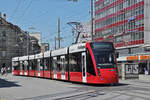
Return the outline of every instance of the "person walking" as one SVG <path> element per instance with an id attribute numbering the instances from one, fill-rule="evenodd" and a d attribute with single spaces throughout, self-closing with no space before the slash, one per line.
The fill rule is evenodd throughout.
<path id="1" fill-rule="evenodd" d="M 3 76 L 6 72 L 6 64 L 4 62 L 1 67 L 1 73 Z"/>

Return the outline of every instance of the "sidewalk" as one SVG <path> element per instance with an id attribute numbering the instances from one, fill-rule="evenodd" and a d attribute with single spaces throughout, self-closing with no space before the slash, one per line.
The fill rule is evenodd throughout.
<path id="1" fill-rule="evenodd" d="M 150 89 L 150 79 L 148 80 L 143 80 L 135 79 L 131 79 L 121 80 L 120 78 L 119 83 L 122 84 L 127 84 L 135 86 L 145 87 L 149 87 Z"/>

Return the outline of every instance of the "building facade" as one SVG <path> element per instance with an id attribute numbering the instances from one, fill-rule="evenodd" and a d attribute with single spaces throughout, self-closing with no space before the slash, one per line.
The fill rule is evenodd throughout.
<path id="1" fill-rule="evenodd" d="M 81 23 L 80 27 L 76 29 L 81 32 L 79 36 L 78 42 L 92 41 L 90 40 L 92 40 L 91 37 L 91 21 L 90 21 L 86 23 Z M 93 31 L 94 29 L 95 24 L 93 22 Z"/>
<path id="2" fill-rule="evenodd" d="M 42 33 L 40 32 L 34 32 L 30 33 L 30 36 L 35 37 L 38 41 L 38 43 L 41 47 L 42 39 Z"/>
<path id="3" fill-rule="evenodd" d="M 41 52 L 43 53 L 49 50 L 49 43 L 42 43 L 41 46 Z"/>
<path id="4" fill-rule="evenodd" d="M 119 53 L 118 63 L 131 63 L 127 65 L 130 65 L 137 64 L 135 65 L 138 71 L 138 73 L 144 74 L 146 69 L 150 74 L 150 62 L 149 64 L 150 59 L 150 55 L 149 49 L 143 47 L 146 47 L 144 46 L 150 44 L 150 12 L 149 14 L 150 6 L 150 0 L 96 0 L 95 3 L 95 32 L 94 39 L 97 41 L 102 41 L 104 40 L 113 41 L 116 48 Z M 133 73 L 133 69 L 131 72 Z"/>
<path id="5" fill-rule="evenodd" d="M 34 50 L 38 50 L 40 48 L 39 45 L 34 47 L 32 47 L 33 45 L 32 46 L 32 41 L 30 40 L 34 40 L 36 39 L 31 39 L 31 36 L 29 36 L 29 33 L 21 30 L 17 25 L 13 25 L 13 24 L 6 21 L 6 14 L 3 15 L 3 18 L 0 12 L 0 69 L 2 65 L 3 64 L 5 63 L 7 67 L 11 67 L 11 61 L 12 57 L 21 56 L 29 54 L 32 52 L 32 54 Z M 32 49 L 33 48 L 35 49 Z"/>

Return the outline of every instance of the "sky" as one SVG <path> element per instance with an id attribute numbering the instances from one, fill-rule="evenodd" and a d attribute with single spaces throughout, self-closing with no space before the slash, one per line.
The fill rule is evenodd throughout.
<path id="1" fill-rule="evenodd" d="M 2 16 L 5 12 L 7 16 L 7 21 L 20 27 L 22 30 L 32 32 L 41 32 L 42 34 L 42 42 L 46 42 L 50 43 L 50 49 L 54 49 L 54 37 L 57 36 L 57 21 L 59 17 L 60 19 L 60 25 L 61 23 L 60 30 L 61 31 L 60 33 L 62 38 L 61 43 L 61 47 L 65 47 L 71 44 L 72 42 L 72 34 L 71 27 L 66 23 L 70 22 L 75 21 L 79 22 L 84 23 L 88 22 L 90 19 L 90 0 L 79 0 L 78 2 L 74 2 L 66 0 L 0 0 L 0 11 L 2 14 Z M 35 27 L 33 28 L 31 30 L 31 27 Z"/>

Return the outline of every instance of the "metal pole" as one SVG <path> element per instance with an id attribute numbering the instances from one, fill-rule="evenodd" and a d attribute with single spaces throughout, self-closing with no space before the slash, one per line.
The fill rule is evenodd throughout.
<path id="1" fill-rule="evenodd" d="M 91 0 L 91 39 L 93 42 L 93 0 Z"/>
<path id="2" fill-rule="evenodd" d="M 55 51 L 56 49 L 56 35 L 55 37 Z"/>
<path id="3" fill-rule="evenodd" d="M 72 40 L 73 42 L 71 43 L 74 43 L 74 29 L 72 27 Z"/>
<path id="4" fill-rule="evenodd" d="M 58 48 L 60 48 L 60 18 L 58 18 L 58 39 L 57 37 L 58 41 Z"/>
<path id="5" fill-rule="evenodd" d="M 29 33 L 27 33 L 27 56 L 29 52 Z"/>

